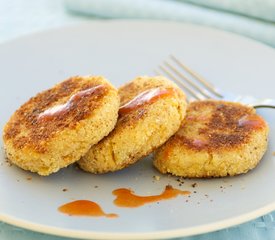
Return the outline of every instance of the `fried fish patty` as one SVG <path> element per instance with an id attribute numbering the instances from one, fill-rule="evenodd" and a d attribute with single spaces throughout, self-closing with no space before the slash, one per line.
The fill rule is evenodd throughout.
<path id="1" fill-rule="evenodd" d="M 119 88 L 119 93 L 121 104 L 118 121 L 114 130 L 106 137 L 97 144 L 91 147 L 88 152 L 78 163 L 83 170 L 94 173 L 104 173 L 119 170 L 124 168 L 150 153 L 162 144 L 179 129 L 185 115 L 186 109 L 186 102 L 184 93 L 171 81 L 163 77 L 148 77 L 139 77 Z"/>
<path id="2" fill-rule="evenodd" d="M 231 102 L 209 100 L 205 101 L 200 101 L 192 102 L 188 107 L 186 117 L 179 131 L 157 150 L 154 157 L 154 166 L 162 173 L 169 173 L 178 176 L 194 178 L 205 177 L 215 177 L 232 176 L 246 172 L 254 168 L 260 161 L 267 148 L 267 141 L 269 128 L 263 118 L 257 115 L 254 108 Z"/>
<path id="3" fill-rule="evenodd" d="M 48 175 L 80 159 L 89 149 L 93 145 L 97 143 L 113 129 L 117 121 L 119 105 L 119 98 L 117 90 L 104 78 L 100 76 L 88 76 L 84 77 L 76 76 L 62 82 L 45 91 L 38 94 L 30 99 L 17 110 L 11 117 L 4 128 L 3 137 L 6 153 L 10 161 L 21 168 L 35 172 L 41 175 Z"/>

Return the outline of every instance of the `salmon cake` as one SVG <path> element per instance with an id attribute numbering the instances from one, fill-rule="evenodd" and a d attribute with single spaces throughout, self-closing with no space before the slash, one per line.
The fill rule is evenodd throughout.
<path id="1" fill-rule="evenodd" d="M 97 143 L 113 129 L 117 121 L 119 106 L 119 100 L 118 91 L 104 78 L 100 76 L 76 76 L 62 82 L 49 89 L 42 92 L 31 98 L 14 113 L 4 127 L 3 136 L 5 150 L 8 158 L 12 163 L 26 170 L 38 173 L 40 175 L 48 175 L 57 171 L 80 159 L 90 148 L 93 145 Z"/>
<path id="2" fill-rule="evenodd" d="M 119 88 L 119 93 L 121 105 L 120 105 L 118 121 L 113 131 L 106 137 L 97 144 L 91 147 L 87 154 L 78 161 L 79 166 L 84 170 L 93 173 L 103 173 L 116 171 L 124 168 L 134 163 L 143 157 L 149 154 L 170 138 L 179 128 L 184 118 L 186 110 L 186 99 L 184 93 L 178 88 L 176 84 L 165 78 L 160 76 L 156 77 L 139 77 Z"/>
<path id="3" fill-rule="evenodd" d="M 247 172 L 255 167 L 261 159 L 267 148 L 268 136 L 269 129 L 267 124 L 261 116 L 257 115 L 254 108 L 242 105 L 238 103 L 210 100 L 198 101 L 193 102 L 188 106 L 186 117 L 179 131 L 154 153 L 154 166 L 162 173 L 170 173 L 177 176 L 192 178 L 198 178 L 217 177 L 232 176 Z"/>

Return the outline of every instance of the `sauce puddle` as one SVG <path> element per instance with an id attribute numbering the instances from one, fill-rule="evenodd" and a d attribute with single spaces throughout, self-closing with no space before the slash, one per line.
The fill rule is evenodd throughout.
<path id="1" fill-rule="evenodd" d="M 114 218 L 118 217 L 118 215 L 113 213 L 107 214 L 103 211 L 101 207 L 96 203 L 88 200 L 78 200 L 63 205 L 58 208 L 59 211 L 65 214 L 72 216 L 82 216 L 99 217 L 103 217 Z"/>
<path id="2" fill-rule="evenodd" d="M 117 198 L 113 201 L 116 206 L 121 207 L 133 208 L 142 206 L 148 203 L 156 202 L 173 198 L 177 197 L 179 195 L 190 195 L 191 192 L 187 191 L 183 191 L 178 189 L 176 189 L 169 185 L 167 185 L 164 190 L 160 195 L 144 196 L 140 196 L 135 194 L 132 190 L 124 188 L 116 189 L 112 192 Z M 99 217 L 115 218 L 119 216 L 114 213 L 106 214 L 102 209 L 97 203 L 87 200 L 77 200 L 64 204 L 57 209 L 62 213 L 66 214 L 70 216 L 78 216 Z"/>
<path id="3" fill-rule="evenodd" d="M 139 207 L 148 203 L 156 202 L 158 201 L 165 200 L 177 197 L 179 195 L 190 195 L 190 191 L 184 191 L 177 189 L 176 189 L 169 185 L 167 185 L 164 191 L 159 195 L 145 196 L 141 196 L 135 195 L 133 191 L 129 189 L 123 188 L 117 189 L 113 191 L 113 196 L 115 194 L 116 198 L 113 203 L 117 206 L 130 208 Z"/>

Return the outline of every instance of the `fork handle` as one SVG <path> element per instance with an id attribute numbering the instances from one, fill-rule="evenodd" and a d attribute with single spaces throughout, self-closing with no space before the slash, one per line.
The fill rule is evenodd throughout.
<path id="1" fill-rule="evenodd" d="M 254 105 L 254 108 L 258 109 L 259 108 L 275 108 L 275 106 L 273 105 Z"/>
<path id="2" fill-rule="evenodd" d="M 265 99 L 263 100 L 259 100 L 259 101 L 254 103 L 253 106 L 253 107 L 257 109 L 260 108 L 275 108 L 275 100 L 273 99 Z"/>

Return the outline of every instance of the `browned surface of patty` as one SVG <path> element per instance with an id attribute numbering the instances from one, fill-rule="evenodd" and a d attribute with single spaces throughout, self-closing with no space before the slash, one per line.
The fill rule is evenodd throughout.
<path id="1" fill-rule="evenodd" d="M 93 145 L 97 143 L 113 129 L 117 121 L 119 105 L 119 98 L 117 90 L 102 76 L 77 76 L 64 81 L 42 92 L 31 98 L 14 113 L 4 127 L 3 135 L 4 145 L 7 156 L 11 162 L 22 168 L 45 176 L 57 171 L 80 159 L 88 150 Z"/>
<path id="2" fill-rule="evenodd" d="M 95 110 L 99 108 L 101 103 L 100 101 L 105 95 L 109 91 L 108 87 L 99 88 L 94 93 L 89 96 L 83 97 L 78 100 L 76 104 L 72 104 L 69 111 L 67 111 L 63 114 L 60 114 L 48 121 L 39 120 L 38 116 L 46 110 L 56 105 L 65 103 L 73 94 L 96 86 L 102 84 L 101 80 L 95 78 L 94 81 L 85 81 L 80 77 L 72 77 L 53 88 L 42 92 L 33 97 L 19 108 L 14 114 L 5 129 L 4 139 L 8 140 L 12 138 L 14 147 L 20 149 L 23 147 L 30 147 L 35 148 L 36 152 L 45 152 L 44 143 L 58 132 L 59 132 L 66 128 L 74 129 L 77 123 L 91 115 Z M 20 136 L 20 132 L 25 130 L 24 129 L 28 130 L 28 136 Z"/>
<path id="3" fill-rule="evenodd" d="M 186 117 L 183 122 L 182 126 L 175 135 L 170 138 L 165 144 L 156 151 L 154 165 L 163 173 L 171 173 L 178 176 L 189 177 L 217 177 L 230 175 L 231 176 L 246 172 L 256 166 L 262 157 L 267 148 L 268 126 L 264 119 L 256 113 L 255 109 L 238 103 L 210 100 L 193 102 L 188 106 Z"/>
<path id="4" fill-rule="evenodd" d="M 199 101 L 190 104 L 187 110 L 187 116 L 182 125 L 183 126 L 172 138 L 189 148 L 196 150 L 202 150 L 211 151 L 219 149 L 228 149 L 237 147 L 239 145 L 249 142 L 252 129 L 258 130 L 256 129 L 266 128 L 266 124 L 262 117 L 255 114 L 255 109 L 236 103 L 230 103 L 219 101 L 220 102 L 212 101 Z M 245 125 L 240 125 L 239 122 L 242 118 L 247 118 L 258 122 L 257 126 Z M 193 135 L 189 136 L 187 133 L 191 127 L 196 125 L 197 123 L 200 125 L 196 132 L 197 136 Z M 211 109 L 211 114 L 205 113 L 205 109 Z M 200 140 L 203 142 L 195 141 L 193 140 Z M 183 127 L 187 126 L 187 128 Z"/>
<path id="5" fill-rule="evenodd" d="M 177 131 L 185 115 L 186 107 L 186 102 L 184 93 L 180 90 L 176 84 L 161 76 L 152 77 L 145 76 L 139 77 L 124 85 L 119 88 L 119 93 L 121 104 L 118 121 L 114 130 L 97 144 L 91 147 L 87 154 L 78 162 L 81 168 L 86 171 L 94 173 L 103 173 L 120 170 L 134 163 L 154 150 L 165 142 L 171 136 Z M 134 99 L 147 91 L 154 91 L 159 90 L 162 94 L 133 108 L 129 111 L 121 111 L 123 105 L 127 104 Z"/>

